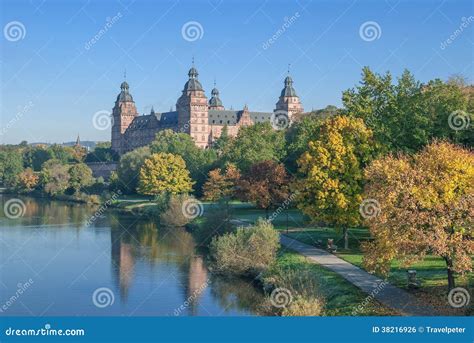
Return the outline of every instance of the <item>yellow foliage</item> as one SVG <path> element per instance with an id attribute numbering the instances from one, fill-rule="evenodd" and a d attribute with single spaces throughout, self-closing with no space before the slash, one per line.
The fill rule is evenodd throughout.
<path id="1" fill-rule="evenodd" d="M 367 184 L 365 189 L 367 198 L 377 199 L 380 204 L 381 210 L 378 216 L 367 221 L 373 238 L 373 242 L 364 246 L 365 253 L 364 264 L 372 271 L 388 272 L 391 260 L 397 257 L 402 259 L 406 265 L 421 260 L 429 253 L 442 257 L 446 261 L 449 270 L 460 273 L 473 270 L 471 256 L 474 252 L 473 230 L 474 222 L 474 154 L 470 151 L 446 142 L 434 142 L 412 157 L 406 156 L 388 156 L 375 161 L 366 169 Z"/>
<path id="2" fill-rule="evenodd" d="M 159 153 L 153 154 L 149 158 L 145 160 L 140 170 L 140 175 L 139 179 L 138 192 L 142 194 L 151 195 L 156 195 L 164 193 L 174 194 L 187 193 L 191 191 L 193 183 L 191 179 L 184 160 L 180 156 L 167 153 Z"/>
<path id="3" fill-rule="evenodd" d="M 340 226 L 354 226 L 360 224 L 360 216 L 358 210 L 363 189 L 363 169 L 366 163 L 371 159 L 373 148 L 371 130 L 366 127 L 361 119 L 356 119 L 344 116 L 338 116 L 326 120 L 322 125 L 317 140 L 309 142 L 308 149 L 298 160 L 299 172 L 302 176 L 295 184 L 298 194 L 298 207 L 306 214 L 314 219 L 328 222 Z"/>

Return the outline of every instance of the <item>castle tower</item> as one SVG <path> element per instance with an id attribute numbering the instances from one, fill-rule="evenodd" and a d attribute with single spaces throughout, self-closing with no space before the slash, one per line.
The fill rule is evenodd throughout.
<path id="1" fill-rule="evenodd" d="M 225 109 L 219 96 L 219 92 L 217 88 L 215 86 L 216 86 L 214 82 L 214 86 L 214 87 L 211 92 L 211 98 L 209 101 L 209 109 L 216 110 L 223 110 Z"/>
<path id="2" fill-rule="evenodd" d="M 129 92 L 129 86 L 125 80 L 121 85 L 121 91 L 118 95 L 112 113 L 113 118 L 112 133 L 112 149 L 119 154 L 121 154 L 126 150 L 125 143 L 127 143 L 123 141 L 123 134 L 126 130 L 133 120 L 138 114 L 132 95 Z"/>
<path id="3" fill-rule="evenodd" d="M 294 114 L 303 112 L 304 110 L 301 103 L 299 98 L 296 94 L 296 92 L 293 86 L 293 80 L 289 74 L 284 81 L 284 87 L 279 98 L 278 102 L 276 103 L 276 107 L 275 111 L 286 111 L 290 120 Z"/>
<path id="4" fill-rule="evenodd" d="M 188 72 L 189 79 L 184 86 L 184 88 L 181 96 L 177 102 L 176 107 L 178 114 L 178 131 L 190 134 L 197 146 L 203 148 L 208 147 L 209 143 L 208 106 L 207 98 L 201 84 L 198 79 L 198 72 L 193 64 L 192 68 Z"/>

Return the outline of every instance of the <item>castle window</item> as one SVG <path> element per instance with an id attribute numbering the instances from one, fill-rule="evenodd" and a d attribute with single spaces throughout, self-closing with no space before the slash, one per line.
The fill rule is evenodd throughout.
<path id="1" fill-rule="evenodd" d="M 228 124 L 231 122 L 228 120 L 227 123 Z"/>
<path id="2" fill-rule="evenodd" d="M 215 120 L 213 120 L 212 122 L 214 125 L 215 121 Z"/>
<path id="3" fill-rule="evenodd" d="M 222 124 L 222 120 L 220 120 L 220 124 Z"/>

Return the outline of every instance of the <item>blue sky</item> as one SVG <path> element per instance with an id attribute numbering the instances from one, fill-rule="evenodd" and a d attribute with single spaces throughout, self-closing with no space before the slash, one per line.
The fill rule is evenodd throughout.
<path id="1" fill-rule="evenodd" d="M 193 55 L 200 79 L 209 97 L 215 78 L 225 107 L 240 109 L 246 104 L 254 111 L 272 111 L 277 101 L 289 63 L 296 90 L 306 110 L 341 104 L 341 92 L 359 83 L 362 66 L 366 65 L 378 72 L 390 71 L 397 76 L 407 67 L 421 81 L 437 78 L 445 79 L 451 75 L 460 73 L 473 81 L 473 44 L 474 10 L 470 1 L 250 1 L 204 0 L 200 1 L 102 0 L 79 1 L 37 0 L 1 0 L 1 108 L 0 139 L 2 143 L 72 141 L 79 132 L 82 140 L 110 140 L 110 130 L 97 130 L 92 124 L 94 113 L 112 108 L 126 69 L 127 78 L 139 112 L 168 111 L 177 101 L 186 79 Z M 199 37 L 182 35 L 182 28 L 189 22 L 198 22 Z M 375 28 L 376 37 L 361 35 L 360 28 L 367 22 Z M 20 36 L 15 36 L 12 22 L 20 22 Z M 465 18 L 467 24 L 461 33 L 455 34 Z M 101 34 L 108 21 L 114 22 Z M 452 35 L 456 36 L 449 44 L 445 41 Z M 97 34 L 100 39 L 91 42 Z"/>

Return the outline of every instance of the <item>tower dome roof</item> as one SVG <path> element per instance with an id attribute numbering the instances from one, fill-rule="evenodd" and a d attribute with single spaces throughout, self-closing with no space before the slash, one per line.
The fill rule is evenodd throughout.
<path id="1" fill-rule="evenodd" d="M 197 69 L 194 66 L 189 70 L 188 75 L 190 78 L 197 78 L 199 74 L 198 73 Z"/>
<path id="2" fill-rule="evenodd" d="M 198 74 L 199 76 L 197 69 L 193 66 L 189 71 L 188 73 L 189 79 L 185 84 L 183 92 L 190 91 L 203 91 L 202 85 L 201 84 L 198 79 Z"/>
<path id="3" fill-rule="evenodd" d="M 214 107 L 223 107 L 223 105 L 221 100 L 219 97 L 219 91 L 215 86 L 216 84 L 214 80 L 214 87 L 211 92 L 211 96 L 212 95 L 209 101 L 209 105 L 211 108 Z"/>
<path id="4" fill-rule="evenodd" d="M 284 87 L 282 91 L 281 92 L 281 96 L 284 97 L 297 97 L 295 89 L 293 87 L 293 81 L 290 75 L 289 75 L 285 78 L 284 83 Z"/>
<path id="5" fill-rule="evenodd" d="M 133 98 L 131 94 L 129 92 L 129 84 L 125 81 L 120 85 L 121 91 L 117 97 L 117 102 L 133 102 Z"/>
<path id="6" fill-rule="evenodd" d="M 122 82 L 121 86 L 120 86 L 122 90 L 128 90 L 129 88 L 129 86 L 127 82 L 125 81 L 123 82 Z"/>

